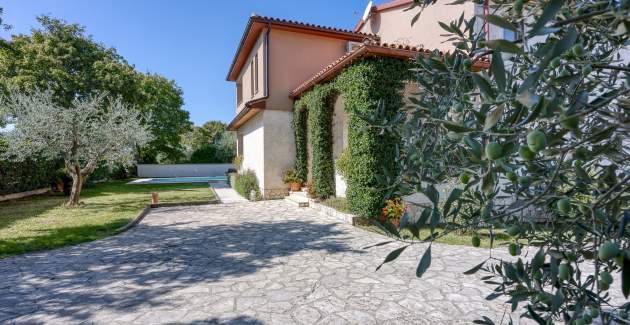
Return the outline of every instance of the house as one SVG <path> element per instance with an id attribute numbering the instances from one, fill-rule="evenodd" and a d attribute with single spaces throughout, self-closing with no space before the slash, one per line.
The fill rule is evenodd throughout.
<path id="1" fill-rule="evenodd" d="M 236 83 L 236 115 L 227 128 L 237 133 L 237 154 L 243 157 L 242 169 L 252 170 L 256 173 L 263 198 L 268 199 L 282 198 L 287 194 L 287 187 L 282 180 L 283 171 L 296 166 L 296 143 L 293 125 L 295 104 L 303 95 L 317 86 L 329 82 L 343 71 L 363 58 L 379 57 L 407 61 L 432 50 L 449 51 L 450 44 L 440 35 L 445 33 L 436 22 L 456 20 L 462 13 L 468 18 L 484 12 L 484 6 L 469 2 L 459 5 L 446 5 L 451 1 L 441 0 L 436 4 L 425 8 L 420 18 L 412 28 L 410 23 L 417 10 L 405 10 L 412 4 L 413 0 L 396 0 L 373 6 L 370 2 L 354 30 L 348 30 L 256 15 L 250 17 L 227 75 L 227 80 Z M 334 117 L 332 125 L 332 156 L 335 160 L 348 145 L 348 123 L 343 104 L 343 96 L 337 96 L 334 100 Z M 346 184 L 343 179 L 336 175 L 333 195 L 344 196 Z M 406 82 L 400 94 L 408 93 L 418 88 L 413 82 Z M 308 162 L 310 176 L 312 167 L 311 149 L 309 145 Z M 500 29 L 493 26 L 490 34 L 502 33 Z M 480 21 L 475 28 L 488 28 Z"/>

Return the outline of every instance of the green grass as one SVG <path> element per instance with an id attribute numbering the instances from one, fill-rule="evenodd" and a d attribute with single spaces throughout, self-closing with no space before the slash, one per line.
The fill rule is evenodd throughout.
<path id="1" fill-rule="evenodd" d="M 351 212 L 348 206 L 346 198 L 340 197 L 332 197 L 321 201 L 321 204 L 334 209 L 340 212 L 345 213 L 351 213 Z"/>
<path id="2" fill-rule="evenodd" d="M 167 184 L 145 185 L 126 185 L 127 181 L 112 181 L 95 185 L 83 189 L 81 196 L 81 205 L 76 208 L 68 208 L 64 206 L 68 198 L 62 195 L 54 195 L 40 196 L 5 202 L 0 202 L 0 258 L 35 251 L 55 248 L 99 239 L 113 234 L 115 230 L 125 225 L 150 203 L 152 192 L 159 192 L 160 203 L 180 203 L 202 201 L 209 201 L 215 196 L 206 184 Z"/>
<path id="3" fill-rule="evenodd" d="M 472 246 L 472 240 L 473 234 L 455 231 L 438 238 L 435 242 L 438 243 L 453 245 Z M 512 242 L 511 237 L 502 230 L 494 230 L 494 240 L 493 247 L 495 248 L 504 246 L 511 242 Z M 490 247 L 490 242 L 489 229 L 481 229 L 478 233 L 481 240 L 481 243 L 479 247 L 484 248 Z M 383 235 L 386 233 L 375 225 L 362 224 L 357 226 L 360 228 Z M 420 238 L 427 238 L 430 234 L 430 230 L 426 228 L 420 230 Z M 442 234 L 445 229 L 441 227 L 435 229 L 436 233 Z M 404 229 L 401 234 L 410 234 Z"/>
<path id="4" fill-rule="evenodd" d="M 472 240 L 473 234 L 459 231 L 455 231 L 443 236 L 435 242 L 440 243 L 454 245 L 472 246 Z M 348 207 L 346 198 L 328 198 L 320 203 L 324 205 L 335 209 L 338 211 L 345 213 L 351 213 Z M 494 247 L 500 247 L 501 245 L 505 245 L 511 242 L 511 237 L 502 230 L 494 230 Z M 490 247 L 490 242 L 489 229 L 481 229 L 478 233 L 481 240 L 480 247 Z M 385 235 L 383 230 L 367 221 L 357 225 L 357 227 L 373 232 Z M 429 228 L 420 230 L 420 238 L 427 238 L 430 234 Z M 443 233 L 444 228 L 438 227 L 435 232 Z M 404 230 L 400 233 L 411 235 L 408 231 Z"/>

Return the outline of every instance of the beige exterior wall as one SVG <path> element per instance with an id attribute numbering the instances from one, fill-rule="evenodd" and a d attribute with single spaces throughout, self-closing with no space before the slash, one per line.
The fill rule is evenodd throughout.
<path id="1" fill-rule="evenodd" d="M 282 180 L 283 174 L 286 170 L 294 167 L 295 163 L 295 152 L 294 133 L 292 127 L 292 111 L 271 110 L 267 109 L 258 114 L 263 115 L 264 133 L 264 180 L 263 195 L 265 199 L 271 199 L 282 198 L 288 194 L 288 187 Z"/>
<path id="2" fill-rule="evenodd" d="M 265 151 L 264 134 L 265 130 L 263 122 L 263 114 L 257 114 L 257 115 L 244 124 L 238 131 L 238 137 L 242 139 L 242 153 L 243 157 L 242 170 L 253 170 L 256 174 L 260 187 L 264 189 L 265 185 L 264 155 Z"/>
<path id="3" fill-rule="evenodd" d="M 235 86 L 235 93 L 236 111 L 237 113 L 244 108 L 245 103 L 254 99 L 260 98 L 264 96 L 264 90 L 266 78 L 265 77 L 266 71 L 264 71 L 265 67 L 265 49 L 264 51 L 265 35 L 266 31 L 264 29 L 259 36 L 247 59 L 246 63 L 238 76 Z M 258 91 L 252 95 L 252 63 L 257 56 L 258 60 Z M 242 85 L 242 101 L 238 102 L 237 88 L 238 83 Z"/>
<path id="4" fill-rule="evenodd" d="M 471 1 L 461 5 L 446 5 L 453 1 L 447 0 L 439 0 L 436 4 L 426 7 L 412 28 L 411 21 L 413 17 L 420 9 L 405 11 L 408 6 L 402 6 L 373 13 L 363 25 L 359 31 L 366 33 L 372 33 L 378 35 L 383 43 L 395 43 L 413 46 L 421 46 L 427 49 L 437 49 L 445 51 L 452 49 L 451 43 L 442 43 L 447 38 L 439 35 L 447 33 L 439 26 L 438 21 L 449 22 L 458 18 L 465 11 L 465 17 L 469 19 L 475 12 L 475 6 Z"/>
<path id="5" fill-rule="evenodd" d="M 347 41 L 302 33 L 291 32 L 272 28 L 269 39 L 269 97 L 266 104 L 267 109 L 282 110 L 292 110 L 293 100 L 289 97 L 289 93 L 303 82 L 345 53 Z"/>

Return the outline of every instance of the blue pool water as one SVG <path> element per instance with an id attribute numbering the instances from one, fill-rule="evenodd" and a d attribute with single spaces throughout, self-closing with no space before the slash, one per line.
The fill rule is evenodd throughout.
<path id="1" fill-rule="evenodd" d="M 127 184 L 167 184 L 190 183 L 223 183 L 227 182 L 227 177 L 223 176 L 214 176 L 212 177 L 180 177 L 158 178 L 144 178 L 132 181 Z"/>

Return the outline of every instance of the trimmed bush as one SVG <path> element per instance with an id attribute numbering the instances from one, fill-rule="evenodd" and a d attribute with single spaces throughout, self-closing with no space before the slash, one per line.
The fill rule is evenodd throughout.
<path id="1" fill-rule="evenodd" d="M 56 172 L 61 167 L 60 163 L 47 161 L 29 161 L 17 163 L 16 162 L 0 161 L 0 195 L 4 195 L 28 191 L 43 188 L 50 187 L 55 178 Z"/>
<path id="2" fill-rule="evenodd" d="M 255 172 L 251 170 L 247 170 L 242 173 L 236 175 L 234 183 L 234 189 L 242 196 L 247 199 L 250 199 L 250 194 L 253 189 L 256 194 L 256 198 L 257 200 L 261 198 L 260 188 L 259 187 L 257 178 Z"/>

